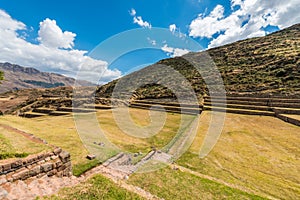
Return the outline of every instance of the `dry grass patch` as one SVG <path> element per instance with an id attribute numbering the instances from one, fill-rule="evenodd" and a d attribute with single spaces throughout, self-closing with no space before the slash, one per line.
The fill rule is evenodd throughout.
<path id="1" fill-rule="evenodd" d="M 19 157 L 24 157 L 30 154 L 41 153 L 39 152 L 50 150 L 50 147 L 46 145 L 34 142 L 31 141 L 22 135 L 13 131 L 0 127 L 0 159 Z"/>
<path id="2" fill-rule="evenodd" d="M 207 130 L 210 117 L 210 112 L 203 112 L 200 121 L 200 128 L 197 136 L 189 151 L 179 159 L 178 163 L 195 171 L 215 177 L 229 183 L 244 187 L 258 194 L 277 198 L 290 199 L 296 199 L 300 198 L 300 151 L 299 147 L 300 141 L 300 127 L 295 126 L 284 122 L 276 118 L 271 117 L 251 116 L 231 114 L 227 114 L 223 132 L 218 142 L 215 147 L 207 157 L 200 159 L 198 155 L 205 134 Z"/>
<path id="3" fill-rule="evenodd" d="M 229 187 L 191 174 L 177 170 L 172 170 L 169 166 L 156 171 L 148 173 L 135 174 L 130 177 L 129 182 L 130 183 L 138 186 L 145 190 L 150 192 L 155 195 L 166 200 L 183 199 L 197 200 L 202 199 L 243 199 L 265 199 L 258 196 L 251 194 L 235 189 Z"/>

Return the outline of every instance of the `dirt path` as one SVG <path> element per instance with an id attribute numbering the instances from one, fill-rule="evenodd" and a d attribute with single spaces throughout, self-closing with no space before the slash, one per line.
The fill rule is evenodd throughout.
<path id="1" fill-rule="evenodd" d="M 231 184 L 224 181 L 211 176 L 199 173 L 179 165 L 173 164 L 170 166 L 175 169 L 179 169 L 180 171 L 189 173 L 199 177 L 213 181 L 219 183 L 223 185 L 225 185 L 231 188 L 237 189 L 247 193 L 254 194 L 259 196 L 263 196 L 261 194 L 257 194 L 255 191 L 247 189 L 248 188 L 241 187 L 237 185 Z M 264 197 L 273 200 L 279 200 L 271 196 L 266 196 Z"/>
<path id="2" fill-rule="evenodd" d="M 0 124 L 0 128 L 1 127 L 9 131 L 11 131 L 19 134 L 25 137 L 29 140 L 36 143 L 44 144 L 48 145 L 48 144 L 45 140 L 35 137 L 34 135 L 23 131 L 12 127 L 8 125 L 2 124 Z M 51 144 L 50 146 L 52 146 Z"/>

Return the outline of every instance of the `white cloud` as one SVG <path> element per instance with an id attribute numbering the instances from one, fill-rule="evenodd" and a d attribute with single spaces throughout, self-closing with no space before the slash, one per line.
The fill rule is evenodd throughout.
<path id="1" fill-rule="evenodd" d="M 130 12 L 131 17 L 132 16 L 135 16 L 136 14 L 136 10 L 132 8 Z"/>
<path id="2" fill-rule="evenodd" d="M 151 45 L 156 46 L 157 45 L 157 41 L 148 37 L 147 38 L 148 41 Z"/>
<path id="3" fill-rule="evenodd" d="M 190 52 L 189 50 L 185 49 L 170 47 L 166 44 L 160 49 L 165 52 L 166 52 L 168 56 L 173 57 L 181 56 L 186 54 Z"/>
<path id="4" fill-rule="evenodd" d="M 73 33 L 68 31 L 62 32 L 61 28 L 57 25 L 55 20 L 51 20 L 47 18 L 44 21 L 40 22 L 40 29 L 38 32 L 39 37 L 38 40 L 44 45 L 51 48 L 72 48 L 74 45 L 74 41 L 76 36 L 77 35 Z"/>
<path id="5" fill-rule="evenodd" d="M 152 27 L 150 23 L 146 21 L 143 21 L 142 17 L 140 16 L 136 16 L 138 17 L 134 16 L 133 21 L 135 23 L 142 27 L 147 28 L 151 28 Z"/>
<path id="6" fill-rule="evenodd" d="M 133 23 L 137 24 L 142 27 L 151 29 L 152 26 L 150 22 L 144 21 L 141 16 L 136 16 L 136 10 L 132 8 L 130 12 L 130 15 L 133 16 Z"/>
<path id="7" fill-rule="evenodd" d="M 191 22 L 189 35 L 193 37 L 202 37 L 211 38 L 216 34 L 220 33 L 217 37 L 212 39 L 209 48 L 252 37 L 261 36 L 265 35 L 267 33 L 262 29 L 270 25 L 277 26 L 281 29 L 300 22 L 300 5 L 298 0 L 289 0 L 285 1 L 277 0 L 270 1 L 248 0 L 231 0 L 231 9 L 237 8 L 228 16 L 224 17 L 224 7 L 218 4 L 208 16 L 201 14 Z"/>
<path id="8" fill-rule="evenodd" d="M 169 30 L 173 33 L 175 32 L 177 28 L 176 24 L 172 24 L 169 26 Z"/>
<path id="9" fill-rule="evenodd" d="M 103 61 L 94 59 L 86 55 L 86 51 L 74 49 L 61 49 L 58 47 L 65 48 L 69 48 L 73 46 L 73 42 L 76 36 L 67 32 L 62 33 L 60 28 L 50 20 L 45 19 L 46 22 L 51 24 L 52 28 L 56 25 L 54 29 L 53 36 L 51 36 L 40 35 L 41 44 L 33 44 L 27 41 L 21 36 L 17 35 L 17 31 L 26 30 L 26 26 L 23 23 L 13 19 L 4 11 L 0 9 L 0 47 L 1 51 L 0 58 L 0 62 L 6 62 L 15 63 L 24 66 L 33 67 L 42 71 L 47 71 L 51 72 L 60 71 L 67 71 L 69 75 L 75 77 L 78 71 L 82 69 L 82 74 L 89 74 L 91 75 L 78 78 L 96 82 L 97 82 L 99 78 L 96 73 L 103 74 L 106 80 L 111 80 L 120 76 L 121 76 L 121 72 L 117 70 L 109 70 L 105 61 Z M 61 41 L 62 37 L 68 37 L 65 42 Z M 54 32 L 60 30 L 61 32 Z M 69 33 L 65 35 L 64 33 Z"/>

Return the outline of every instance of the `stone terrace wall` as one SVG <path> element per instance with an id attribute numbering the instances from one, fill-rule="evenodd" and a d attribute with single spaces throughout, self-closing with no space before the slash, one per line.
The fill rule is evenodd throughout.
<path id="1" fill-rule="evenodd" d="M 31 177 L 35 177 L 39 178 L 45 176 L 56 176 L 60 177 L 67 176 L 72 176 L 72 169 L 70 157 L 69 153 L 59 148 L 55 148 L 52 152 L 36 154 L 35 155 L 31 155 L 23 159 L 11 160 L 7 160 L 0 163 L 0 186 L 5 183 L 9 182 L 13 182 L 19 180 L 25 180 Z"/>

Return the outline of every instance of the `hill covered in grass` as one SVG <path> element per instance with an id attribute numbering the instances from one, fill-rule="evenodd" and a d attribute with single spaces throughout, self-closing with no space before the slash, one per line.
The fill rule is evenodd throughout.
<path id="1" fill-rule="evenodd" d="M 138 88 L 139 89 L 127 87 L 124 92 L 133 92 L 129 90 L 134 90 L 133 98 L 138 99 L 142 99 L 171 98 L 175 98 L 175 94 L 169 89 L 161 84 L 162 79 L 172 78 L 173 74 L 171 73 L 166 77 L 159 77 L 163 66 L 170 66 L 181 74 L 188 80 L 199 97 L 205 94 L 208 94 L 208 90 L 202 75 L 198 72 L 190 61 L 191 59 L 201 65 L 207 63 L 207 60 L 212 60 L 220 73 L 223 80 L 226 92 L 230 94 L 258 95 L 263 96 L 272 94 L 275 95 L 300 96 L 300 23 L 288 28 L 263 37 L 247 39 L 223 46 L 196 53 L 190 53 L 181 57 L 178 57 L 162 60 L 155 64 L 133 73 L 126 76 L 121 79 L 126 79 L 134 85 L 138 78 L 142 78 L 145 83 L 152 81 L 152 84 L 145 84 Z M 96 96 L 106 97 L 110 97 L 118 80 L 116 80 L 98 88 Z M 174 86 L 180 87 L 181 83 L 175 81 L 171 81 Z M 144 76 L 147 72 L 150 76 Z M 209 72 L 205 74 L 209 77 Z"/>

